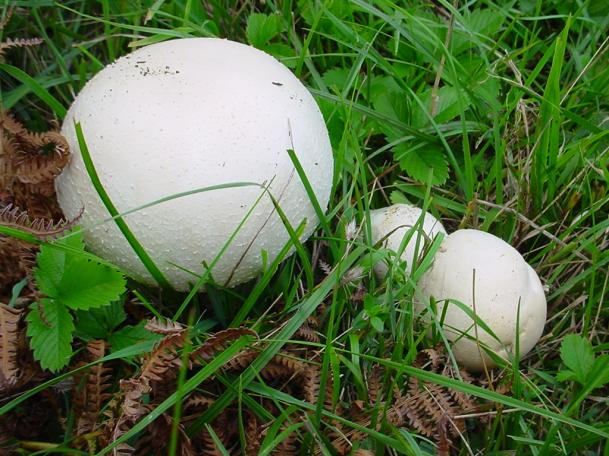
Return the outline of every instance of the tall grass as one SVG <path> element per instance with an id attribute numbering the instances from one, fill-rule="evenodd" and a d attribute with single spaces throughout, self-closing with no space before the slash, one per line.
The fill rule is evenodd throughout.
<path id="1" fill-rule="evenodd" d="M 337 420 L 354 429 L 362 426 L 323 408 L 326 393 L 334 404 L 346 398 L 363 400 L 366 396 L 366 371 L 373 362 L 389 371 L 384 387 L 389 398 L 395 385 L 409 375 L 495 402 L 486 425 L 476 424 L 465 436 L 467 445 L 454 441 L 457 454 L 609 454 L 609 413 L 607 387 L 581 392 L 574 382 L 558 380 L 560 343 L 566 334 L 577 333 L 589 340 L 598 354 L 609 350 L 609 309 L 606 303 L 609 278 L 609 67 L 606 63 L 609 25 L 609 6 L 606 2 L 545 0 L 448 2 L 401 2 L 388 0 L 316 1 L 193 1 L 117 2 L 18 0 L 4 3 L 3 15 L 11 3 L 19 11 L 2 32 L 4 37 L 39 36 L 46 44 L 26 51 L 9 49 L 0 68 L 3 108 L 10 109 L 35 129 L 50 119 L 61 121 L 78 90 L 105 64 L 139 46 L 167 39 L 197 36 L 220 36 L 247 43 L 247 19 L 258 12 L 279 17 L 280 31 L 262 47 L 289 66 L 312 90 L 326 119 L 336 160 L 332 196 L 327 212 L 317 203 L 295 154 L 289 154 L 321 220 L 320 229 L 307 244 L 298 242 L 299 227 L 292 227 L 291 241 L 255 282 L 232 291 L 218 286 L 208 298 L 222 316 L 207 316 L 210 325 L 249 326 L 263 332 L 282 320 L 261 354 L 242 375 L 226 379 L 226 391 L 187 429 L 191 435 L 206 427 L 229 403 L 254 403 L 253 396 L 269 397 L 284 409 L 283 420 L 295 410 L 308 414 L 304 426 L 294 425 L 308 446 L 318 445 L 324 423 Z M 445 339 L 427 339 L 428 328 L 412 316 L 418 278 L 431 263 L 432 249 L 411 278 L 394 264 L 383 281 L 372 275 L 372 262 L 391 258 L 371 244 L 369 210 L 397 202 L 408 202 L 425 208 L 443 220 L 449 230 L 468 227 L 492 232 L 515 246 L 538 272 L 547 290 L 549 313 L 543 338 L 532 352 L 501 372 L 513 385 L 509 393 L 501 394 L 413 367 L 417 352 Z M 291 339 L 303 322 L 321 307 L 326 307 L 318 349 L 323 392 L 315 408 L 263 383 L 257 374 Z M 381 421 L 378 427 L 363 428 L 369 437 L 363 445 L 376 454 L 431 454 L 435 446 L 407 430 L 395 430 Z M 106 454 L 171 408 L 247 343 L 239 340 L 193 377 L 185 379 L 178 390 L 116 442 L 97 453 Z M 184 319 L 188 307 L 201 311 L 196 289 L 177 304 L 157 302 L 159 314 Z M 41 390 L 68 377 L 65 373 L 0 406 L 0 416 Z M 284 438 L 280 421 L 268 433 L 264 446 L 269 451 Z M 383 327 L 374 327 L 361 301 L 373 303 Z M 110 355 L 112 359 L 126 359 L 149 348 L 143 346 Z M 165 283 L 157 267 L 142 257 L 160 284 Z M 349 221 L 357 221 L 361 236 L 350 234 Z M 328 273 L 312 258 L 318 248 Z M 358 286 L 365 294 L 361 300 L 352 298 Z M 323 388 L 330 377 L 334 379 L 332 391 Z M 343 279 L 356 271 L 364 278 Z M 293 245 L 298 253 L 285 259 Z M 282 308 L 273 307 L 280 296 Z"/>

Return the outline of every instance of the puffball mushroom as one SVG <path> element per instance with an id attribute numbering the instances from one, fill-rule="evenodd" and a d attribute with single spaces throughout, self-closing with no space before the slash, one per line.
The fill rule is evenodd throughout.
<path id="1" fill-rule="evenodd" d="M 417 238 L 419 238 L 418 245 L 418 258 L 422 256 L 424 250 L 425 242 L 432 240 L 439 233 L 447 234 L 444 227 L 433 215 L 425 212 L 422 225 L 419 221 L 423 212 L 420 208 L 407 204 L 396 204 L 391 206 L 370 211 L 370 219 L 372 231 L 371 237 L 374 244 L 381 241 L 384 248 L 397 252 L 404 238 L 413 227 L 417 227 L 406 245 L 400 258 L 406 262 L 406 274 L 410 274 L 415 257 L 415 251 L 417 247 Z M 388 269 L 386 262 L 378 261 L 374 266 L 374 270 L 378 277 L 382 278 L 386 276 Z"/>
<path id="2" fill-rule="evenodd" d="M 501 357 L 507 360 L 516 347 L 516 339 L 519 338 L 519 355 L 523 356 L 531 350 L 542 335 L 546 319 L 547 309 L 545 294 L 539 277 L 518 251 L 500 238 L 480 230 L 464 229 L 452 233 L 444 239 L 434 258 L 433 265 L 422 277 L 419 283 L 424 300 L 416 303 L 417 311 L 424 311 L 433 296 L 438 305 L 437 318 L 441 316 L 447 299 L 458 300 L 473 311 L 477 317 L 488 325 L 498 339 L 494 338 L 477 324 L 477 334 L 480 345 L 475 341 L 476 331 L 473 319 L 455 304 L 449 302 L 443 323 L 444 332 L 449 340 L 454 342 L 452 349 L 457 361 L 471 370 L 478 371 L 496 365 L 481 346 L 487 347 Z"/>
<path id="3" fill-rule="evenodd" d="M 307 89 L 284 65 L 268 54 L 249 46 L 222 39 L 195 38 L 166 41 L 141 48 L 106 67 L 88 82 L 69 109 L 61 130 L 74 153 L 70 164 L 56 182 L 59 203 L 67 217 L 75 217 L 85 206 L 81 220 L 86 244 L 91 250 L 147 283 L 155 283 L 113 221 L 98 225 L 109 216 L 86 171 L 78 144 L 74 123 L 80 122 L 89 151 L 103 186 L 119 212 L 130 210 L 164 197 L 205 187 L 238 182 L 250 182 L 267 185 L 294 228 L 306 220 L 301 239 L 306 241 L 317 224 L 316 212 L 288 154 L 289 149 L 294 150 L 320 204 L 325 209 L 329 199 L 333 173 L 333 157 L 327 129 L 317 104 Z M 289 236 L 268 195 L 259 185 L 192 194 L 125 215 L 127 225 L 174 288 L 184 290 L 219 256 L 211 272 L 216 283 L 232 286 L 252 279 L 263 267 L 263 250 L 269 263 L 289 240 Z M 244 224 L 223 253 L 223 248 L 243 220 Z"/>

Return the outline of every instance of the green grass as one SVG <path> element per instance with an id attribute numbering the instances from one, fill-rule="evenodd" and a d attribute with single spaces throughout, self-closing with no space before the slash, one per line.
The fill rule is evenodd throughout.
<path id="1" fill-rule="evenodd" d="M 565 335 L 577 333 L 589 340 L 597 356 L 609 351 L 609 66 L 609 3 L 593 0 L 482 0 L 469 2 L 364 0 L 238 1 L 90 1 L 2 0 L 2 18 L 12 3 L 18 7 L 1 38 L 42 37 L 45 43 L 35 48 L 6 50 L 0 73 L 2 103 L 34 130 L 44 130 L 52 119 L 60 122 L 77 92 L 104 65 L 137 46 L 168 39 L 193 36 L 218 36 L 251 43 L 279 58 L 297 74 L 316 97 L 328 125 L 336 162 L 331 202 L 324 218 L 318 202 L 312 201 L 322 220 L 319 231 L 306 244 L 298 242 L 299 227 L 289 227 L 296 253 L 286 259 L 290 244 L 255 282 L 232 290 L 210 284 L 204 275 L 196 286 L 211 286 L 213 292 L 158 301 L 153 290 L 137 289 L 162 315 L 186 321 L 189 309 L 199 316 L 205 307 L 216 309 L 208 324 L 252 327 L 263 335 L 282 322 L 266 341 L 262 353 L 240 377 L 224 379 L 227 390 L 187 430 L 191 434 L 205 428 L 222 409 L 236 400 L 255 409 L 257 397 L 270 397 L 302 439 L 304 448 L 329 447 L 321 436 L 328 422 L 341 419 L 345 429 L 363 426 L 321 405 L 326 393 L 334 403 L 366 399 L 368 369 L 374 363 L 387 368 L 385 391 L 391 395 L 394 383 L 413 376 L 495 402 L 486 424 L 472 419 L 463 440 L 454 439 L 454 454 L 609 455 L 609 388 L 556 379 L 564 366 L 558 352 Z M 547 290 L 549 313 L 543 338 L 531 353 L 503 372 L 512 389 L 504 395 L 422 370 L 413 365 L 417 352 L 434 345 L 412 313 L 417 280 L 433 259 L 433 250 L 410 278 L 394 266 L 382 282 L 371 273 L 372 262 L 382 254 L 375 254 L 366 222 L 369 211 L 395 202 L 411 202 L 441 218 L 448 230 L 476 228 L 493 233 L 516 247 L 539 274 Z M 323 342 L 318 345 L 323 399 L 315 407 L 263 383 L 258 372 L 289 342 L 304 321 L 322 307 L 326 309 L 318 330 Z M 368 435 L 361 445 L 379 454 L 433 454 L 437 449 L 411 429 L 393 429 L 381 421 L 381 426 L 360 429 Z M 192 377 L 183 379 L 178 390 L 122 438 L 132 436 L 198 386 L 244 344 L 241 339 Z M 2 404 L 0 416 L 40 391 L 68 377 L 64 374 Z M 149 350 L 149 345 L 111 354 L 129 372 L 134 355 Z M 264 444 L 269 451 L 286 436 L 280 421 L 268 431 Z M 349 237 L 347 225 L 352 218 L 363 224 L 361 237 Z M 326 275 L 312 254 L 316 248 L 331 271 Z M 56 436 L 57 451 L 67 451 L 72 442 Z M 301 424 L 287 419 L 296 411 L 308 414 Z M 0 232 L 32 240 L 25 234 L 3 227 Z M 355 271 L 364 276 L 350 282 L 342 279 Z M 332 376 L 337 380 L 328 392 L 322 385 Z M 381 327 L 370 324 L 371 316 L 381 318 Z M 298 173 L 304 177 L 295 155 L 291 155 Z M 353 299 L 363 289 L 363 299 Z"/>

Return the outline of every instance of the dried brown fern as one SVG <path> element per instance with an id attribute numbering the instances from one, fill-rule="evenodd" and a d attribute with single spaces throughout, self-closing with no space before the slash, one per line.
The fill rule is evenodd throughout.
<path id="1" fill-rule="evenodd" d="M 4 206 L 0 206 L 0 225 L 10 228 L 14 228 L 25 231 L 39 239 L 44 240 L 57 237 L 71 230 L 78 222 L 82 213 L 72 220 L 60 220 L 56 222 L 52 220 L 39 218 L 31 219 L 27 212 L 10 204 Z"/>
<path id="2" fill-rule="evenodd" d="M 261 375 L 265 378 L 289 378 L 302 375 L 306 369 L 306 364 L 303 362 L 287 354 L 279 354 L 274 356 L 272 360 L 261 370 Z"/>
<path id="3" fill-rule="evenodd" d="M 155 317 L 150 320 L 146 323 L 145 328 L 149 331 L 158 334 L 166 335 L 175 334 L 183 332 L 185 328 L 179 322 L 175 322 L 168 320 L 164 322 Z"/>
<path id="4" fill-rule="evenodd" d="M 0 302 L 0 369 L 1 373 L 0 382 L 0 391 L 4 391 L 7 387 L 15 385 L 18 380 L 20 371 L 19 366 L 19 355 L 20 341 L 22 334 L 20 323 L 23 312 L 23 309 L 17 309 Z"/>
<path id="5" fill-rule="evenodd" d="M 184 346 L 187 334 L 185 330 L 179 332 L 170 334 L 166 336 L 157 343 L 156 347 L 148 357 L 143 365 L 140 378 L 151 384 L 155 382 L 163 382 L 175 379 L 176 374 L 175 370 L 181 366 L 181 359 L 178 351 Z"/>
<path id="6" fill-rule="evenodd" d="M 321 395 L 321 387 L 322 379 L 320 367 L 313 364 L 307 366 L 305 371 L 303 388 L 304 400 L 312 404 L 317 404 Z M 331 374 L 326 378 L 325 391 L 323 397 L 324 408 L 328 411 L 334 411 L 332 394 L 333 396 L 333 380 Z"/>
<path id="7" fill-rule="evenodd" d="M 37 134 L 28 133 L 24 138 L 28 147 L 23 147 L 15 163 L 15 177 L 21 182 L 25 184 L 39 184 L 54 180 L 62 171 L 67 164 L 70 156 L 67 142 L 58 132 L 50 131 L 45 133 Z"/>
<path id="8" fill-rule="evenodd" d="M 237 412 L 234 408 L 228 407 L 210 424 L 209 428 L 214 432 L 224 448 L 230 453 L 234 443 L 238 438 Z M 197 447 L 201 449 L 199 454 L 212 456 L 224 454 L 214 441 L 210 432 L 206 428 L 196 437 L 200 440 Z"/>
<path id="9" fill-rule="evenodd" d="M 232 358 L 224 365 L 223 369 L 227 371 L 242 371 L 246 369 L 259 355 L 259 351 L 252 349 L 246 349 L 236 355 Z"/>
<path id="10" fill-rule="evenodd" d="M 296 455 L 300 454 L 300 445 L 298 435 L 295 431 L 293 431 L 285 437 L 274 449 L 271 454 L 279 456 L 287 456 Z M 290 423 L 286 423 L 281 429 L 282 433 L 286 427 L 287 428 Z"/>
<path id="11" fill-rule="evenodd" d="M 200 346 L 191 353 L 191 361 L 195 364 L 199 364 L 203 361 L 209 361 L 218 353 L 226 349 L 229 344 L 244 335 L 250 335 L 257 338 L 258 336 L 256 332 L 247 328 L 241 327 L 239 328 L 231 328 L 215 333 Z"/>
<path id="12" fill-rule="evenodd" d="M 309 342 L 313 343 L 318 344 L 320 343 L 320 339 L 314 328 L 313 328 L 306 324 L 302 325 L 294 335 L 294 337 Z"/>
<path id="13" fill-rule="evenodd" d="M 13 39 L 9 38 L 3 42 L 0 42 L 0 59 L 2 59 L 6 50 L 13 48 L 19 48 L 37 46 L 43 43 L 43 40 L 39 38 L 31 38 L 27 39 L 21 38 Z M 2 27 L 8 22 L 5 18 L 2 22 Z"/>
<path id="14" fill-rule="evenodd" d="M 321 371 L 318 365 L 307 365 L 304 377 L 303 392 L 304 400 L 312 404 L 318 404 L 321 395 L 322 381 Z M 333 403 L 334 380 L 331 374 L 326 377 L 325 390 L 323 396 L 323 408 L 327 411 L 331 412 L 341 417 L 343 413 L 342 405 Z M 343 440 L 343 427 L 341 423 L 333 419 L 328 419 L 325 424 L 327 425 L 329 439 L 337 442 Z"/>
<path id="15" fill-rule="evenodd" d="M 147 326 L 150 330 L 165 335 L 152 352 L 148 355 L 143 363 L 139 376 L 127 381 L 121 381 L 121 388 L 123 397 L 121 410 L 117 419 L 112 419 L 113 423 L 108 441 L 114 441 L 122 435 L 150 409 L 152 409 L 170 393 L 175 386 L 176 373 L 182 364 L 179 352 L 186 342 L 187 330 L 180 325 L 153 320 L 149 322 Z M 195 454 L 214 454 L 216 450 L 208 431 L 204 431 L 195 439 L 202 452 L 195 452 L 194 442 L 190 441 L 182 431 L 180 453 L 184 455 Z M 197 393 L 187 399 L 184 405 L 184 412 L 183 419 L 187 422 L 197 417 L 213 403 L 213 399 Z M 171 428 L 164 425 L 164 418 L 160 418 L 147 430 L 147 434 L 142 440 L 142 444 L 149 442 L 148 448 L 155 448 L 154 454 L 164 454 L 159 452 L 165 447 L 160 443 L 155 439 Z M 235 331 L 230 331 L 210 338 L 211 342 L 204 346 L 203 353 L 210 353 L 211 349 L 217 350 L 220 345 L 234 337 Z M 120 454 L 132 454 L 145 448 L 133 448 L 129 446 L 122 446 Z M 148 392 L 155 401 L 151 406 L 145 406 L 142 401 L 142 396 Z M 225 429 L 220 427 L 216 430 L 221 439 L 225 438 L 223 433 Z M 166 442 L 167 438 L 160 440 Z M 152 439 L 156 442 L 152 445 Z"/>
<path id="16" fill-rule="evenodd" d="M 246 415 L 246 420 L 244 424 L 244 429 L 246 444 L 245 452 L 246 456 L 254 456 L 258 455 L 261 447 L 264 436 L 264 430 L 256 415 L 248 411 Z"/>
<path id="17" fill-rule="evenodd" d="M 11 5 L 6 9 L 4 11 L 5 13 L 3 18 L 0 21 L 0 30 L 3 30 L 10 21 L 13 16 L 16 7 L 15 5 Z"/>
<path id="18" fill-rule="evenodd" d="M 2 192 L 0 201 L 6 201 L 10 196 L 13 183 L 15 179 L 15 175 L 14 164 L 17 153 L 17 145 L 16 141 L 3 135 L 0 135 L 0 189 Z"/>
<path id="19" fill-rule="evenodd" d="M 74 405 L 76 429 L 76 436 L 81 436 L 94 431 L 97 426 L 97 422 L 104 404 L 113 396 L 109 392 L 111 387 L 112 375 L 112 370 L 100 363 L 90 367 L 87 371 L 81 371 L 77 376 L 74 387 Z M 107 345 L 105 341 L 101 340 L 93 340 L 87 343 L 87 362 L 94 362 L 104 357 L 106 353 Z"/>
<path id="20" fill-rule="evenodd" d="M 438 424 L 437 439 L 438 444 L 438 448 L 437 452 L 438 456 L 449 456 L 452 442 L 450 438 L 450 433 L 448 425 L 449 425 L 449 421 L 448 417 L 443 417 Z"/>
<path id="21" fill-rule="evenodd" d="M 56 201 L 53 180 L 62 170 L 69 160 L 69 151 L 67 142 L 57 131 L 53 130 L 41 133 L 34 133 L 29 131 L 8 112 L 0 111 L 0 205 L 4 206 L 11 204 L 18 206 L 27 212 L 32 219 L 61 219 L 61 212 Z"/>
<path id="22" fill-rule="evenodd" d="M 289 347 L 273 357 L 260 372 L 260 377 L 272 387 L 301 400 L 317 405 L 321 401 L 324 409 L 340 416 L 346 415 L 360 426 L 380 431 L 386 423 L 398 427 L 407 426 L 437 442 L 439 451 L 443 454 L 450 451 L 454 438 L 464 431 L 463 412 L 475 411 L 477 404 L 473 399 L 446 388 L 410 378 L 388 385 L 384 383 L 385 373 L 380 367 L 374 367 L 366 374 L 369 400 L 351 408 L 352 413 L 345 414 L 341 406 L 350 393 L 341 391 L 341 401 L 335 405 L 333 400 L 334 378 L 329 375 L 322 395 L 321 369 L 318 355 L 314 350 L 299 352 L 298 356 Z M 181 366 L 192 373 L 242 335 L 257 335 L 252 331 L 244 328 L 232 329 L 213 334 L 191 354 L 190 364 L 182 366 L 181 351 L 186 342 L 187 329 L 171 322 L 165 323 L 153 320 L 148 325 L 149 329 L 165 336 L 143 361 L 140 374 L 121 386 L 123 398 L 122 404 L 110 418 L 112 424 L 109 442 L 121 436 L 146 414 L 153 410 L 176 386 L 176 373 Z M 248 455 L 257 454 L 271 422 L 265 423 L 244 405 L 231 404 L 224 409 L 210 425 L 230 455 L 241 451 Z M 180 453 L 186 456 L 192 454 L 215 455 L 221 454 L 207 428 L 188 439 L 182 433 L 194 422 L 224 393 L 226 380 L 212 377 L 201 383 L 197 391 L 184 399 L 180 427 Z M 161 416 L 142 433 L 135 448 L 121 447 L 121 454 L 164 454 L 167 433 L 170 428 L 168 418 Z M 354 443 L 368 438 L 368 434 L 356 429 L 344 428 L 331 419 L 325 419 L 321 431 L 339 454 L 350 454 Z M 417 359 L 414 366 L 452 377 L 459 376 L 459 372 L 453 370 L 442 352 L 435 350 L 424 350 Z M 260 346 L 247 348 L 227 362 L 218 373 L 230 379 L 247 369 L 260 354 Z M 307 431 L 293 431 L 273 450 L 273 454 L 300 454 L 302 433 Z M 261 397 L 258 404 L 274 417 L 279 417 L 283 411 L 270 399 Z M 300 411 L 292 414 L 280 432 L 305 418 Z M 238 416 L 244 416 L 245 448 L 240 447 Z M 472 383 L 480 381 L 464 372 L 461 378 Z M 309 321 L 306 326 L 314 330 L 316 321 Z M 151 402 L 144 404 L 144 393 Z M 385 388 L 390 386 L 393 390 L 390 395 Z M 368 454 L 364 449 L 354 454 Z"/>
<path id="23" fill-rule="evenodd" d="M 377 431 L 381 428 L 383 421 L 397 427 L 408 426 L 420 434 L 436 440 L 440 454 L 448 454 L 446 448 L 452 446 L 452 439 L 465 431 L 465 423 L 459 416 L 479 409 L 479 405 L 474 399 L 463 393 L 411 377 L 407 381 L 405 394 L 394 385 L 393 402 L 385 405 L 382 383 L 382 370 L 374 365 L 368 375 L 369 408 L 368 412 L 360 406 L 355 409 L 355 416 L 351 419 L 363 427 L 372 427 L 374 410 L 385 409 L 383 419 L 375 419 Z M 480 384 L 480 380 L 465 371 L 454 372 L 445 354 L 441 350 L 429 349 L 420 352 L 414 364 L 415 366 L 452 378 L 459 376 L 465 381 L 474 384 Z M 367 437 L 366 433 L 353 429 L 343 430 L 343 435 L 335 437 L 332 441 L 335 450 L 343 456 L 351 451 L 352 443 L 363 440 Z"/>
<path id="24" fill-rule="evenodd" d="M 367 383 L 368 399 L 371 406 L 374 406 L 377 402 L 381 402 L 384 400 L 383 383 L 383 370 L 380 366 L 374 365 L 371 369 L 367 379 Z"/>
<path id="25" fill-rule="evenodd" d="M 408 425 L 421 434 L 434 439 L 440 444 L 465 431 L 465 426 L 462 419 L 456 418 L 465 412 L 464 405 L 471 411 L 477 406 L 470 397 L 463 393 L 436 385 L 412 377 L 408 380 L 406 394 L 400 398 L 388 409 L 386 419 L 395 426 Z M 445 356 L 438 350 L 430 349 L 421 352 L 414 365 L 445 375 L 451 375 L 453 371 L 446 367 L 450 365 Z M 441 423 L 449 423 L 442 428 L 437 425 Z"/>
<path id="26" fill-rule="evenodd" d="M 402 425 L 406 422 L 419 433 L 428 437 L 434 437 L 437 430 L 436 426 L 437 420 L 442 419 L 442 412 L 434 402 L 431 396 L 435 395 L 439 396 L 445 393 L 442 388 L 435 386 L 431 390 L 429 387 L 425 390 L 421 388 L 419 381 L 415 378 L 411 378 L 408 383 L 408 393 L 406 397 L 411 398 L 418 398 L 414 401 L 402 401 L 393 406 L 388 415 L 388 421 L 395 425 Z"/>
<path id="27" fill-rule="evenodd" d="M 128 432 L 132 425 L 148 412 L 147 408 L 142 403 L 142 396 L 150 392 L 150 387 L 145 380 L 139 379 L 120 380 L 120 393 L 122 397 L 122 403 L 117 417 L 110 419 L 106 427 L 106 431 L 107 437 L 102 440 L 105 442 L 112 443 Z M 125 443 L 120 443 L 113 451 L 114 456 L 132 456 L 136 449 Z"/>
<path id="28" fill-rule="evenodd" d="M 188 397 L 184 404 L 183 413 L 188 414 L 186 413 L 201 412 L 207 410 L 214 402 L 215 400 L 200 393 L 194 393 Z"/>
<path id="29" fill-rule="evenodd" d="M 410 395 L 404 396 L 394 402 L 387 410 L 385 419 L 396 426 L 403 426 L 407 421 L 407 411 L 417 406 L 417 404 L 421 399 L 422 393 L 412 396 Z M 353 442 L 363 441 L 369 434 L 356 428 L 342 429 L 341 434 L 333 437 L 331 443 L 338 454 L 343 455 L 350 454 Z M 367 428 L 372 428 L 372 413 L 366 413 L 352 420 L 360 426 Z M 376 420 L 376 430 L 380 430 L 382 424 L 381 420 Z M 321 450 L 317 449 L 315 454 L 321 454 Z"/>

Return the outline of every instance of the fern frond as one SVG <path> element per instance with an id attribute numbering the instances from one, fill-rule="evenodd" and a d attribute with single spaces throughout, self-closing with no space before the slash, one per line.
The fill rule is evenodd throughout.
<path id="1" fill-rule="evenodd" d="M 17 179 L 23 183 L 30 184 L 38 184 L 47 181 L 52 181 L 60 174 L 69 161 L 70 155 L 68 144 L 64 138 L 57 132 L 50 131 L 45 133 L 35 134 L 29 134 L 24 137 L 28 142 L 33 151 L 27 154 L 20 154 L 15 164 L 15 170 Z M 49 151 L 45 150 L 50 147 L 53 149 Z"/>
<path id="2" fill-rule="evenodd" d="M 384 400 L 383 385 L 383 370 L 380 366 L 374 365 L 370 371 L 367 381 L 367 387 L 369 403 L 370 407 L 374 407 L 376 403 Z"/>
<path id="3" fill-rule="evenodd" d="M 18 360 L 21 330 L 19 324 L 23 313 L 23 309 L 16 309 L 0 302 L 0 368 L 2 375 L 0 386 L 0 390 L 4 390 L 5 386 L 10 386 L 15 384 L 19 377 L 19 365 Z"/>
<path id="4" fill-rule="evenodd" d="M 0 55 L 2 55 L 7 49 L 14 48 L 26 47 L 37 46 L 45 42 L 39 38 L 19 38 L 15 39 L 7 38 L 7 40 L 3 42 L 0 42 Z M 2 26 L 4 26 L 6 22 L 6 18 L 3 22 Z"/>
<path id="5" fill-rule="evenodd" d="M 169 320 L 165 322 L 160 321 L 157 317 L 151 319 L 146 323 L 145 328 L 149 331 L 158 334 L 167 335 L 180 333 L 185 329 L 183 325 L 178 322 L 173 322 Z"/>
<path id="6" fill-rule="evenodd" d="M 10 21 L 14 13 L 16 6 L 12 5 L 8 7 L 6 11 L 5 16 L 0 22 L 0 30 L 3 30 Z"/>
<path id="7" fill-rule="evenodd" d="M 29 217 L 28 213 L 15 206 L 9 204 L 4 206 L 0 207 L 0 225 L 11 228 L 15 228 L 26 232 L 41 240 L 48 240 L 59 236 L 71 230 L 78 222 L 84 210 L 84 207 L 78 216 L 71 220 L 61 220 L 56 222 L 49 219 L 35 218 L 33 219 Z"/>
<path id="8" fill-rule="evenodd" d="M 184 331 L 167 335 L 157 344 L 155 349 L 148 357 L 142 368 L 140 378 L 151 384 L 155 382 L 161 383 L 173 380 L 176 376 L 176 371 L 181 365 L 181 359 L 178 351 L 184 346 L 186 339 L 186 331 Z"/>
<path id="9" fill-rule="evenodd" d="M 215 333 L 199 347 L 191 353 L 191 359 L 194 364 L 200 364 L 202 360 L 205 361 L 209 361 L 218 353 L 222 351 L 233 341 L 244 335 L 251 335 L 258 338 L 257 332 L 247 328 L 241 327 L 239 328 L 231 328 L 221 331 Z"/>
<path id="10" fill-rule="evenodd" d="M 112 370 L 106 367 L 102 364 L 96 364 L 84 372 L 79 373 L 78 379 L 75 383 L 75 392 L 74 397 L 76 420 L 76 436 L 82 436 L 95 430 L 97 421 L 105 402 L 113 396 L 109 392 L 112 385 Z M 105 357 L 107 346 L 106 341 L 100 340 L 92 340 L 87 343 L 87 362 L 93 362 Z"/>

